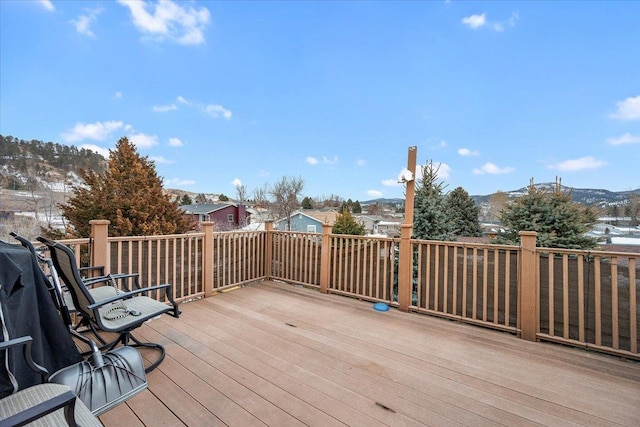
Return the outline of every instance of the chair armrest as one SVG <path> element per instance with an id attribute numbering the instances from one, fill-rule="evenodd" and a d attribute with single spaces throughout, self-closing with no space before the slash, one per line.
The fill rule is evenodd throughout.
<path id="1" fill-rule="evenodd" d="M 22 426 L 49 414 L 59 409 L 64 408 L 65 418 L 69 426 L 76 426 L 75 417 L 75 413 L 76 395 L 70 390 L 64 393 L 44 401 L 14 415 L 2 420 L 2 425 L 15 426 Z"/>
<path id="2" fill-rule="evenodd" d="M 23 346 L 23 354 L 24 358 L 31 369 L 35 372 L 41 375 L 43 383 L 47 378 L 49 373 L 46 368 L 42 367 L 33 360 L 31 352 L 32 342 L 32 336 L 24 336 L 17 338 L 8 340 L 0 343 L 0 350 L 7 350 L 14 347 Z"/>
<path id="3" fill-rule="evenodd" d="M 127 280 L 125 279 L 133 278 L 134 285 L 135 289 L 139 289 L 139 273 L 121 273 L 115 274 L 105 275 L 97 277 L 89 278 L 83 280 L 84 285 L 90 287 L 96 284 L 120 280 L 122 284 L 123 289 L 128 292 L 130 291 L 130 287 L 126 285 Z"/>
<path id="4" fill-rule="evenodd" d="M 89 305 L 87 308 L 91 310 L 95 310 L 109 303 L 130 298 L 137 295 L 147 293 L 151 291 L 158 290 L 166 289 L 171 287 L 171 284 L 162 284 L 160 285 L 152 286 L 131 291 L 127 292 L 122 292 L 115 296 L 104 299 L 97 301 L 93 304 Z"/>
<path id="5" fill-rule="evenodd" d="M 79 267 L 78 270 L 81 273 L 87 272 L 98 271 L 98 275 L 100 276 L 104 276 L 104 271 L 105 267 L 103 266 L 90 266 L 86 267 Z"/>

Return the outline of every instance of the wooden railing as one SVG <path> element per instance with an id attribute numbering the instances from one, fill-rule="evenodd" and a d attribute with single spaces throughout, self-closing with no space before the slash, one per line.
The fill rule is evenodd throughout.
<path id="1" fill-rule="evenodd" d="M 107 226 L 96 221 L 91 253 L 94 264 L 105 264 L 110 272 L 140 271 L 146 284 L 166 282 L 174 284 L 174 294 L 181 300 L 210 296 L 219 291 L 266 279 L 319 288 L 321 292 L 338 294 L 375 302 L 385 302 L 401 310 L 428 314 L 510 332 L 528 340 L 549 340 L 640 360 L 638 335 L 640 278 L 640 254 L 535 248 L 536 233 L 521 232 L 521 246 L 461 243 L 410 239 L 406 232 L 398 239 L 331 234 L 331 226 L 323 226 L 323 234 L 274 231 L 268 222 L 265 231 L 213 232 L 213 224 L 204 224 L 200 233 L 170 236 L 112 238 L 99 238 Z"/>
<path id="2" fill-rule="evenodd" d="M 577 251 L 540 248 L 538 252 L 539 273 L 540 323 L 538 338 L 634 357 L 638 355 L 638 305 L 640 254 L 621 253 L 597 251 Z"/>
<path id="3" fill-rule="evenodd" d="M 203 263 L 203 233 L 194 233 L 193 234 L 134 237 L 113 237 L 108 239 L 109 245 L 109 271 L 121 273 L 138 273 L 140 283 L 146 286 L 150 286 L 168 283 L 172 284 L 172 291 L 174 298 L 178 301 L 204 296 Z"/>
<path id="4" fill-rule="evenodd" d="M 414 241 L 414 258 L 416 285 L 412 304 L 417 311 L 457 320 L 509 331 L 517 333 L 518 275 L 518 249 L 510 246 L 467 244 L 451 242 Z"/>

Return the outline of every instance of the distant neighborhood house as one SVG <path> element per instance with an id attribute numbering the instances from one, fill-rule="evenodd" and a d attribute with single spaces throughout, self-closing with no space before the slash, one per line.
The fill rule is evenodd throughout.
<path id="1" fill-rule="evenodd" d="M 392 237 L 399 237 L 400 233 L 401 221 L 394 221 L 379 215 L 354 215 L 355 219 L 365 226 L 365 234 L 370 235 L 384 235 Z"/>
<path id="2" fill-rule="evenodd" d="M 193 229 L 200 230 L 200 224 L 203 222 L 213 222 L 215 225 L 215 230 L 220 231 L 235 229 L 243 227 L 250 223 L 250 214 L 245 205 L 233 203 L 216 203 L 214 204 L 201 204 L 181 205 L 180 208 L 191 223 Z"/>
<path id="3" fill-rule="evenodd" d="M 289 222 L 285 217 L 274 222 L 274 230 L 285 231 L 291 231 L 315 233 L 322 233 L 322 225 L 324 224 L 333 225 L 338 215 L 338 212 L 331 210 L 332 211 L 312 210 L 306 210 L 302 211 L 297 211 L 291 214 Z M 288 228 L 290 222 L 290 229 Z"/>

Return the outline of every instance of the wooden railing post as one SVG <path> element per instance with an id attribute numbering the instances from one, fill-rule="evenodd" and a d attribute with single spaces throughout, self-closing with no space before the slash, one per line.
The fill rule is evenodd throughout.
<path id="1" fill-rule="evenodd" d="M 404 311 L 408 311 L 411 304 L 413 288 L 413 253 L 411 239 L 413 232 L 413 222 L 415 190 L 416 161 L 417 157 L 417 148 L 413 146 L 408 148 L 407 165 L 407 169 L 411 175 L 406 182 L 405 211 L 404 221 L 401 227 L 401 240 L 399 246 L 398 275 L 398 305 L 400 310 Z"/>
<path id="2" fill-rule="evenodd" d="M 273 243 L 273 221 L 265 221 L 265 226 L 266 236 L 265 243 L 266 247 L 264 251 L 264 262 L 265 276 L 267 280 L 271 280 L 272 271 Z"/>
<path id="3" fill-rule="evenodd" d="M 203 285 L 205 294 L 205 298 L 213 296 L 214 292 L 213 286 L 214 282 L 213 277 L 213 256 L 214 240 L 213 236 L 214 226 L 214 222 L 200 222 L 201 232 L 204 232 L 203 251 L 203 260 L 202 264 L 203 268 Z"/>
<path id="4" fill-rule="evenodd" d="M 536 263 L 536 239 L 537 233 L 530 231 L 521 231 L 519 234 L 521 239 L 520 252 L 520 267 L 518 288 L 519 302 L 519 321 L 521 332 L 521 338 L 530 341 L 536 341 L 536 335 L 539 328 L 539 320 L 538 293 Z"/>
<path id="5" fill-rule="evenodd" d="M 408 311 L 411 304 L 413 275 L 413 262 L 411 238 L 413 229 L 412 224 L 401 224 L 401 239 L 399 245 L 398 276 L 398 309 L 404 311 Z"/>
<path id="6" fill-rule="evenodd" d="M 331 239 L 330 235 L 332 231 L 332 226 L 328 224 L 323 224 L 322 227 L 321 255 L 320 276 L 320 289 L 321 293 L 328 293 L 329 285 L 330 266 L 331 248 Z"/>
<path id="7" fill-rule="evenodd" d="M 90 220 L 92 247 L 90 248 L 91 252 L 91 257 L 90 262 L 92 266 L 104 266 L 104 273 L 106 274 L 110 273 L 110 249 L 108 241 L 108 227 L 111 221 L 107 220 Z"/>

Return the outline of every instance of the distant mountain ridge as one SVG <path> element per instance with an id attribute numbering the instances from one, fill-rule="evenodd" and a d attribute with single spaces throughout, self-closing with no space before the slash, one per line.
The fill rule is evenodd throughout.
<path id="1" fill-rule="evenodd" d="M 0 188 L 16 190 L 34 190 L 38 187 L 60 192 L 62 187 L 68 189 L 68 184 L 77 185 L 82 183 L 77 174 L 80 169 L 92 169 L 101 173 L 107 168 L 107 160 L 103 156 L 92 151 L 62 144 L 35 140 L 23 140 L 10 136 L 0 135 Z M 633 190 L 615 192 L 604 189 L 585 189 L 560 186 L 563 192 L 570 192 L 574 201 L 589 206 L 609 207 L 623 204 L 632 194 L 640 195 L 640 188 Z M 402 206 L 405 198 L 378 198 L 359 202 L 363 206 L 379 203 Z M 510 199 L 528 193 L 528 186 L 504 192 Z M 470 196 L 478 205 L 488 205 L 492 194 Z M 540 190 L 553 191 L 557 183 L 539 183 L 534 186 Z M 179 195 L 190 192 L 176 189 L 167 191 Z"/>
<path id="2" fill-rule="evenodd" d="M 640 196 L 640 188 L 634 190 L 620 191 L 617 192 L 604 189 L 590 189 L 576 188 L 560 185 L 561 191 L 566 193 L 570 193 L 573 201 L 588 206 L 612 206 L 619 205 L 628 200 L 630 196 L 634 194 Z M 379 198 L 360 202 L 363 206 L 376 203 L 393 204 L 404 203 L 404 199 L 400 198 Z M 528 193 L 529 186 L 513 190 L 504 192 L 510 199 L 521 196 Z M 488 204 L 494 193 L 487 195 L 475 195 L 469 196 L 474 200 L 477 205 L 481 205 Z M 533 184 L 537 189 L 547 191 L 554 191 L 556 184 L 551 182 L 545 183 Z"/>
<path id="3" fill-rule="evenodd" d="M 103 172 L 107 166 L 107 160 L 101 155 L 90 150 L 78 148 L 74 146 L 36 140 L 23 140 L 10 136 L 0 135 L 0 188 L 19 190 L 35 191 L 46 188 L 56 191 L 67 183 L 75 185 L 81 183 L 78 174 L 81 169 Z"/>

